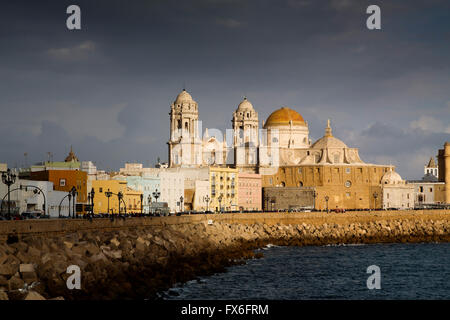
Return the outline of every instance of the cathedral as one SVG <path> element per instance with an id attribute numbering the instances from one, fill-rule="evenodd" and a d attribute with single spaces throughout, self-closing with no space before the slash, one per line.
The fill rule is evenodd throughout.
<path id="1" fill-rule="evenodd" d="M 199 117 L 198 104 L 187 91 L 183 90 L 171 105 L 170 112 L 169 167 L 198 167 L 215 165 L 236 167 L 243 171 L 264 173 L 274 167 L 309 165 L 343 164 L 350 165 L 365 165 L 358 155 L 358 149 L 348 147 L 345 143 L 333 136 L 329 120 L 323 138 L 312 143 L 309 137 L 308 124 L 298 112 L 287 107 L 283 107 L 273 112 L 262 125 L 260 131 L 258 114 L 249 100 L 245 97 L 233 113 L 232 122 L 232 129 L 223 134 L 217 130 L 205 129 L 203 134 Z"/>
<path id="2" fill-rule="evenodd" d="M 238 105 L 232 116 L 232 128 L 227 130 L 225 134 L 217 130 L 205 129 L 203 133 L 199 119 L 198 104 L 187 91 L 183 90 L 170 106 L 169 166 L 197 168 L 213 166 L 238 168 L 240 172 L 261 174 L 266 209 L 276 203 L 277 208 L 288 209 L 291 205 L 287 203 L 283 204 L 283 197 L 289 193 L 290 188 L 301 188 L 302 192 L 309 192 L 307 197 L 311 207 L 320 209 L 329 208 L 383 208 L 383 195 L 383 177 L 392 176 L 393 166 L 387 165 L 368 164 L 361 160 L 358 149 L 349 147 L 342 141 L 334 136 L 329 119 L 323 137 L 314 142 L 310 141 L 308 124 L 298 112 L 285 106 L 272 112 L 260 129 L 258 114 L 250 101 L 246 98 Z M 404 194 L 405 199 L 413 196 Z M 281 195 L 279 187 L 284 187 Z"/>

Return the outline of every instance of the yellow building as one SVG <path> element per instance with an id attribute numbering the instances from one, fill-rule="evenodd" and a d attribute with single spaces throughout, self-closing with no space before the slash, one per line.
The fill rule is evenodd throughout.
<path id="1" fill-rule="evenodd" d="M 238 202 L 238 169 L 232 168 L 210 167 L 209 177 L 210 185 L 211 198 L 209 206 L 209 210 L 214 211 L 239 211 Z"/>
<path id="2" fill-rule="evenodd" d="M 108 213 L 108 207 L 109 209 L 109 213 L 119 214 L 119 202 L 118 195 L 120 191 L 123 195 L 123 198 L 120 204 L 120 213 L 141 213 L 141 196 L 142 192 L 133 190 L 127 187 L 127 182 L 123 180 L 92 180 L 92 187 L 95 193 L 94 198 L 94 214 L 104 213 Z M 107 192 L 112 192 L 108 202 Z"/>
<path id="3" fill-rule="evenodd" d="M 127 207 L 126 212 L 129 213 L 141 213 L 141 196 L 144 192 L 134 190 L 130 188 L 127 187 L 124 193 L 124 199 Z"/>

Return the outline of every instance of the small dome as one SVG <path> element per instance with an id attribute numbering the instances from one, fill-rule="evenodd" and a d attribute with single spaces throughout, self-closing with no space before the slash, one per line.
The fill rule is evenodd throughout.
<path id="1" fill-rule="evenodd" d="M 381 184 L 399 184 L 403 183 L 403 181 L 400 175 L 396 172 L 391 170 L 387 172 L 383 175 L 383 176 L 381 180 Z"/>
<path id="2" fill-rule="evenodd" d="M 340 139 L 336 138 L 332 135 L 332 130 L 330 124 L 330 120 L 327 121 L 327 126 L 325 130 L 325 135 L 314 143 L 311 147 L 312 148 L 318 149 L 337 148 L 348 148 L 346 144 L 342 141 Z"/>
<path id="3" fill-rule="evenodd" d="M 180 104 L 184 102 L 192 102 L 193 100 L 192 96 L 184 89 L 183 90 L 180 94 L 179 93 L 175 101 L 175 104 Z"/>
<path id="4" fill-rule="evenodd" d="M 245 97 L 241 103 L 239 105 L 237 109 L 237 111 L 246 111 L 255 109 L 253 107 L 253 106 L 250 101 L 248 101 L 246 97 Z"/>
<path id="5" fill-rule="evenodd" d="M 289 126 L 291 121 L 293 125 L 307 126 L 302 116 L 297 112 L 287 107 L 282 107 L 271 114 L 267 119 L 265 123 L 264 128 L 272 126 Z"/>
<path id="6" fill-rule="evenodd" d="M 339 139 L 332 136 L 324 136 L 315 142 L 311 147 L 313 149 L 318 149 L 337 148 L 348 148 L 346 144 L 342 141 Z"/>

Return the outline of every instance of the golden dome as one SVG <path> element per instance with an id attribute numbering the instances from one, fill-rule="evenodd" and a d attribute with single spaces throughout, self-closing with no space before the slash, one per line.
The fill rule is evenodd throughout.
<path id="1" fill-rule="evenodd" d="M 275 111 L 268 117 L 266 122 L 265 123 L 264 128 L 271 126 L 290 125 L 290 121 L 292 121 L 292 124 L 295 125 L 306 126 L 306 124 L 302 116 L 297 112 L 287 107 L 283 107 Z"/>

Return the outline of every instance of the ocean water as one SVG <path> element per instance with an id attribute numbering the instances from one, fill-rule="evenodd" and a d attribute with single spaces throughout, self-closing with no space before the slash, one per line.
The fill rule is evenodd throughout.
<path id="1" fill-rule="evenodd" d="M 450 243 L 423 243 L 419 244 L 389 244 L 343 245 L 297 247 L 283 247 L 269 246 L 260 250 L 264 253 L 264 258 L 247 260 L 246 264 L 229 267 L 226 272 L 202 278 L 178 285 L 162 294 L 163 299 L 219 300 L 224 299 L 239 299 L 302 300 L 319 299 L 450 299 Z M 367 268 L 372 265 L 380 267 L 380 289 L 367 289 L 367 279 L 371 274 L 367 273 Z"/>

